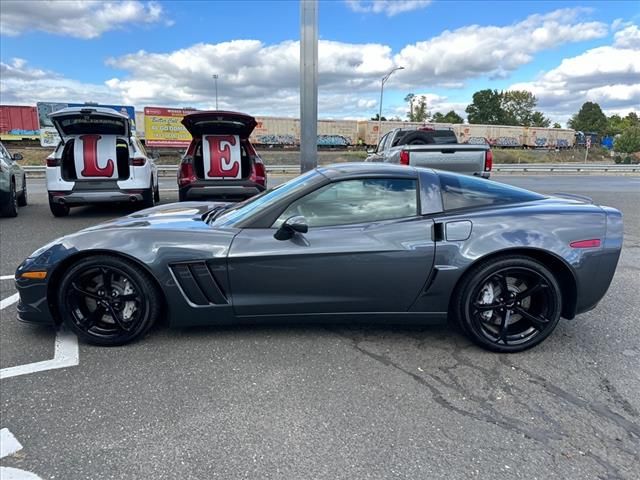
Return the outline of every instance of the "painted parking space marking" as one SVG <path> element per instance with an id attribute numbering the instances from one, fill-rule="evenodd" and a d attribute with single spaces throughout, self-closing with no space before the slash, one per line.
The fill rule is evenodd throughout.
<path id="1" fill-rule="evenodd" d="M 56 336 L 54 350 L 54 358 L 50 360 L 36 362 L 0 369 L 0 380 L 17 376 L 44 371 L 75 366 L 79 365 L 79 349 L 76 335 L 61 327 Z"/>
<path id="2" fill-rule="evenodd" d="M 0 280 L 8 280 L 13 279 L 16 277 L 13 275 L 2 275 L 1 277 L 0 275 Z"/>
<path id="3" fill-rule="evenodd" d="M 0 310 L 1 310 L 15 303 L 19 300 L 19 295 L 20 294 L 16 293 L 12 295 L 11 296 L 4 299 L 0 300 Z"/>
<path id="4" fill-rule="evenodd" d="M 21 450 L 23 446 L 7 428 L 2 428 L 0 431 L 0 459 L 13 454 Z M 31 472 L 10 467 L 0 467 L 0 478 L 3 480 L 43 480 L 39 476 Z"/>
<path id="5" fill-rule="evenodd" d="M 15 453 L 23 448 L 19 441 L 15 437 L 9 430 L 8 428 L 2 428 L 0 431 L 0 458 L 4 458 L 6 456 L 11 455 Z"/>

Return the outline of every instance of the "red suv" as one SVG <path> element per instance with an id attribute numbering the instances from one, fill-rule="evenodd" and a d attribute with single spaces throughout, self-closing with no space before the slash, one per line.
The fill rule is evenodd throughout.
<path id="1" fill-rule="evenodd" d="M 182 122 L 192 136 L 192 141 L 182 160 L 178 173 L 179 200 L 183 201 L 207 198 L 217 198 L 227 200 L 242 200 L 266 190 L 266 171 L 262 160 L 249 141 L 249 137 L 257 124 L 253 117 L 242 113 L 223 111 L 204 111 L 186 115 Z"/>

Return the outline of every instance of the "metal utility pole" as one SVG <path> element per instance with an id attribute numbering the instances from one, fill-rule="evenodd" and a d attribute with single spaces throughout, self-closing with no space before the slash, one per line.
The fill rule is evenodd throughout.
<path id="1" fill-rule="evenodd" d="M 300 110 L 301 132 L 300 150 L 301 162 L 301 173 L 316 168 L 317 164 L 317 144 L 318 84 L 318 4 L 317 0 L 300 0 Z"/>
<path id="2" fill-rule="evenodd" d="M 218 74 L 213 74 L 212 77 L 214 79 L 215 85 L 215 100 L 216 110 L 218 110 Z"/>
<path id="3" fill-rule="evenodd" d="M 381 85 L 380 102 L 379 106 L 379 110 L 378 129 L 376 145 L 379 144 L 381 133 L 381 121 L 382 115 L 383 93 L 384 85 L 389 78 L 395 71 L 405 69 L 401 66 L 393 69 L 386 75 L 382 78 Z"/>

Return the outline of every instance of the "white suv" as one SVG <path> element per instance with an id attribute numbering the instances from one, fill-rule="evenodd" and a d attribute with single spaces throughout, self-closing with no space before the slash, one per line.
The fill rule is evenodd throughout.
<path id="1" fill-rule="evenodd" d="M 125 202 L 138 204 L 144 208 L 152 207 L 159 199 L 157 167 L 140 142 L 132 133 L 130 121 L 128 117 L 112 109 L 96 107 L 70 107 L 55 112 L 49 115 L 61 138 L 60 142 L 54 151 L 46 160 L 47 187 L 51 212 L 57 217 L 68 215 L 71 206 L 111 202 Z"/>

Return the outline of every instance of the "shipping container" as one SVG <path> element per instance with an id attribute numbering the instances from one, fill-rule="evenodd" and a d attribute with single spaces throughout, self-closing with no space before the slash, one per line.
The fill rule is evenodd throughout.
<path id="1" fill-rule="evenodd" d="M 39 139 L 39 126 L 37 110 L 34 106 L 16 106 L 0 105 L 0 140 L 6 140 Z"/>

